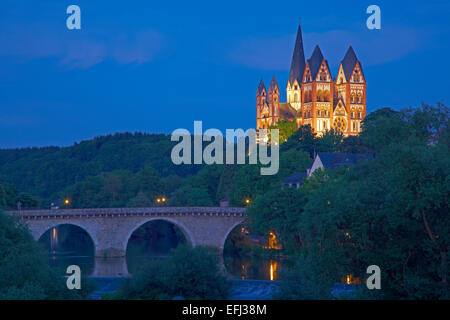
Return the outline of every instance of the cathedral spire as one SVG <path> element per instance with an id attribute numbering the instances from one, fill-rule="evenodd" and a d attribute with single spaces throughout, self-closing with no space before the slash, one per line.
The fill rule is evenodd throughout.
<path id="1" fill-rule="evenodd" d="M 277 89 L 278 89 L 278 85 L 276 80 L 275 75 L 273 75 L 269 88 L 269 94 L 274 92 L 276 88 Z"/>
<path id="2" fill-rule="evenodd" d="M 344 57 L 344 58 L 341 62 L 342 67 L 347 81 L 350 79 L 351 75 L 356 64 L 357 63 L 359 63 L 361 70 L 362 68 L 361 64 L 359 61 L 354 50 L 351 45 L 350 46 Z"/>
<path id="3" fill-rule="evenodd" d="M 311 57 L 308 61 L 309 67 L 311 72 L 312 80 L 316 79 L 317 74 L 324 59 L 323 55 L 318 44 L 316 46 Z"/>
<path id="4" fill-rule="evenodd" d="M 261 78 L 257 91 L 257 96 L 260 96 L 262 93 L 264 89 L 265 91 L 265 86 L 263 81 Z"/>
<path id="5" fill-rule="evenodd" d="M 293 53 L 290 71 L 289 78 L 289 82 L 292 87 L 296 79 L 299 84 L 303 81 L 302 80 L 305 67 L 305 58 L 303 44 L 301 26 L 299 23 L 295 45 L 294 51 Z"/>

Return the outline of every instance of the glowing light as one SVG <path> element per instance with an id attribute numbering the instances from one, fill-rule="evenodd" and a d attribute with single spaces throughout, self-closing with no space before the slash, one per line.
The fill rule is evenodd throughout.
<path id="1" fill-rule="evenodd" d="M 276 280 L 276 276 L 277 262 L 271 260 L 270 263 L 270 279 L 271 281 Z"/>
<path id="2" fill-rule="evenodd" d="M 349 233 L 347 232 L 346 231 L 345 236 L 350 239 L 351 237 Z"/>
<path id="3" fill-rule="evenodd" d="M 278 250 L 282 248 L 281 247 L 278 243 L 276 236 L 274 232 L 270 231 L 269 234 L 268 243 L 270 244 L 265 248 L 272 249 Z"/>
<path id="4" fill-rule="evenodd" d="M 245 202 L 246 205 L 249 205 L 251 203 L 251 199 L 249 198 L 245 198 L 244 202 Z"/>
<path id="5" fill-rule="evenodd" d="M 58 243 L 58 234 L 57 229 L 55 226 L 53 229 L 52 227 L 50 238 L 51 251 L 54 253 L 55 253 L 55 250 Z"/>
<path id="6" fill-rule="evenodd" d="M 346 278 L 346 282 L 347 284 L 351 284 L 351 275 L 347 275 Z"/>
<path id="7" fill-rule="evenodd" d="M 65 199 L 64 202 L 65 206 L 66 205 L 70 204 L 70 200 L 69 199 Z"/>

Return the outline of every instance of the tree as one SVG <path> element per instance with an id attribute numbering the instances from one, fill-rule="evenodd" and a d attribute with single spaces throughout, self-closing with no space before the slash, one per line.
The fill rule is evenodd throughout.
<path id="1" fill-rule="evenodd" d="M 6 215 L 0 211 L 0 299 L 74 299 L 87 297 L 92 289 L 92 284 L 87 282 L 82 278 L 82 290 L 68 290 L 66 286 L 65 280 L 60 272 L 51 268 L 46 261 L 45 255 L 42 249 L 32 237 L 25 225 L 20 222 L 17 218 Z"/>
<path id="2" fill-rule="evenodd" d="M 391 129 L 393 124 L 387 124 L 385 119 L 372 121 L 381 121 L 381 125 L 367 129 L 365 137 L 377 151 L 375 159 L 345 171 L 340 176 L 330 171 L 327 178 L 309 197 L 299 224 L 301 235 L 309 245 L 305 249 L 312 258 L 317 260 L 326 258 L 329 262 L 323 274 L 327 274 L 336 281 L 349 272 L 364 280 L 366 267 L 375 263 L 382 269 L 383 290 L 372 292 L 369 296 L 387 299 L 411 298 L 420 299 L 448 298 L 448 251 L 450 243 L 448 211 L 448 200 L 450 161 L 446 139 L 432 139 L 436 133 L 444 134 L 448 129 L 448 108 L 430 111 L 429 106 L 413 111 L 402 111 L 402 116 L 394 120 L 398 128 L 399 136 L 388 139 L 391 134 L 382 131 Z"/>
<path id="3" fill-rule="evenodd" d="M 333 129 L 325 131 L 325 132 L 321 137 L 317 138 L 317 152 L 333 152 L 338 151 L 339 147 L 341 144 L 343 140 L 343 133 L 337 130 Z"/>
<path id="4" fill-rule="evenodd" d="M 256 198 L 247 210 L 247 217 L 252 231 L 262 235 L 266 235 L 271 231 L 275 233 L 278 239 L 282 244 L 284 249 L 291 253 L 300 248 L 302 244 L 302 239 L 299 230 L 300 217 L 306 202 L 304 196 L 299 190 L 292 188 L 288 188 L 282 189 L 278 188 Z"/>
<path id="5" fill-rule="evenodd" d="M 155 261 L 144 267 L 138 275 L 133 279 L 127 279 L 122 287 L 114 294 L 109 298 L 116 299 L 171 299 L 175 297 L 180 296 L 186 299 L 223 299 L 227 298 L 230 287 L 219 267 L 219 263 L 216 250 L 213 248 L 198 246 L 193 248 L 186 245 L 182 245 L 173 250 L 171 256 L 164 260 Z"/>
<path id="6" fill-rule="evenodd" d="M 289 149 L 293 149 L 302 150 L 308 152 L 310 155 L 312 157 L 316 147 L 316 135 L 313 131 L 310 125 L 306 125 L 300 127 L 294 134 L 289 137 L 287 142 L 281 145 L 280 152 Z"/>
<path id="7" fill-rule="evenodd" d="M 311 164 L 312 161 L 308 153 L 304 151 L 294 149 L 290 149 L 285 151 L 280 154 L 280 167 L 279 171 L 277 175 L 280 180 L 284 179 L 296 172 L 305 172 L 307 167 Z"/>
<path id="8" fill-rule="evenodd" d="M 270 126 L 270 129 L 278 129 L 279 131 L 279 143 L 281 144 L 287 141 L 289 137 L 293 135 L 297 130 L 297 126 L 295 121 L 283 120 L 279 120 L 275 126 Z M 269 133 L 270 135 L 270 130 Z"/>
<path id="9" fill-rule="evenodd" d="M 22 208 L 37 208 L 39 205 L 39 200 L 37 199 L 33 196 L 27 193 L 20 193 L 17 199 L 17 201 L 22 203 Z"/>
<path id="10" fill-rule="evenodd" d="M 7 202 L 6 201 L 6 192 L 3 186 L 0 183 L 0 208 L 1 208 L 5 207 Z"/>

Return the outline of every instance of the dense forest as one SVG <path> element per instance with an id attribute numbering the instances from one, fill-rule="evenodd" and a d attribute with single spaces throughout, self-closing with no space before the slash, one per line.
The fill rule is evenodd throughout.
<path id="1" fill-rule="evenodd" d="M 450 193 L 449 110 L 445 105 L 439 104 L 435 107 L 425 105 L 421 108 L 396 111 L 381 109 L 365 117 L 363 131 L 359 137 L 353 139 L 352 148 L 366 148 L 374 155 L 374 159 L 349 168 L 341 168 L 333 170 L 318 170 L 297 189 L 271 188 L 262 195 L 258 195 L 247 210 L 248 222 L 253 231 L 262 234 L 273 231 L 286 251 L 297 257 L 297 268 L 288 274 L 284 279 L 280 297 L 292 299 L 331 299 L 330 286 L 349 277 L 356 283 L 363 283 L 368 276 L 366 270 L 369 265 L 379 265 L 381 272 L 381 290 L 369 290 L 362 285 L 357 298 L 406 299 L 450 299 L 448 281 L 450 274 L 449 262 L 450 234 L 449 198 Z M 310 135 L 297 132 L 286 142 L 297 150 L 310 148 L 314 145 L 307 141 L 314 141 Z"/>
<path id="2" fill-rule="evenodd" d="M 297 171 L 304 171 L 311 161 L 314 152 L 329 151 L 362 152 L 358 141 L 352 137 L 343 139 L 341 135 L 332 131 L 320 138 L 313 135 L 309 127 L 301 129 L 304 139 L 310 139 L 307 147 L 298 149 L 294 140 L 287 141 L 281 148 L 279 174 L 269 177 L 260 177 L 258 165 L 174 165 L 171 160 L 171 151 L 176 142 L 172 142 L 169 136 L 160 134 L 124 133 L 98 137 L 66 147 L 49 147 L 0 150 L 0 207 L 15 208 L 19 200 L 24 208 L 39 207 L 46 208 L 54 199 L 70 199 L 70 207 L 92 207 L 149 206 L 155 205 L 155 198 L 164 195 L 168 200 L 166 205 L 183 206 L 216 206 L 222 198 L 229 197 L 233 205 L 242 206 L 244 197 L 252 197 L 274 185 L 279 186 L 282 179 Z M 280 127 L 281 136 L 287 136 L 283 123 Z M 249 188 L 245 187 L 253 179 L 256 185 Z M 295 131 L 289 130 L 290 136 Z"/>

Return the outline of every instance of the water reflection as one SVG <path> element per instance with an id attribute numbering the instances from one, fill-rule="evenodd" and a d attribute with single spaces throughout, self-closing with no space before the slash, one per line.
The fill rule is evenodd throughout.
<path id="1" fill-rule="evenodd" d="M 124 277 L 137 274 L 140 268 L 155 260 L 168 258 L 170 250 L 178 245 L 186 242 L 182 233 L 169 223 L 162 221 L 156 221 L 140 227 L 131 237 L 128 245 L 126 257 L 118 258 L 94 258 L 94 245 L 88 234 L 79 227 L 71 225 L 59 225 L 48 230 L 39 241 L 48 253 L 50 265 L 56 268 L 62 268 L 64 273 L 68 265 L 79 265 L 83 274 L 98 277 Z M 226 250 L 221 261 L 229 278 L 247 280 L 279 280 L 281 271 L 289 268 L 293 264 L 288 260 L 272 256 L 259 257 L 248 254 L 240 254 L 240 250 Z"/>
<path id="2" fill-rule="evenodd" d="M 60 269 L 63 274 L 69 265 L 76 265 L 80 266 L 81 272 L 85 274 L 89 274 L 93 273 L 95 263 L 94 258 L 94 244 L 90 237 L 84 230 L 77 226 L 67 224 L 63 224 L 51 228 L 40 237 L 39 242 L 44 250 L 48 253 L 48 259 L 50 266 Z"/>
<path id="3" fill-rule="evenodd" d="M 246 280 L 280 280 L 279 274 L 282 269 L 288 269 L 293 266 L 293 263 L 289 260 L 277 257 L 259 257 L 247 255 L 240 256 L 236 255 L 231 256 L 229 255 L 224 257 L 225 267 L 230 278 Z"/>

